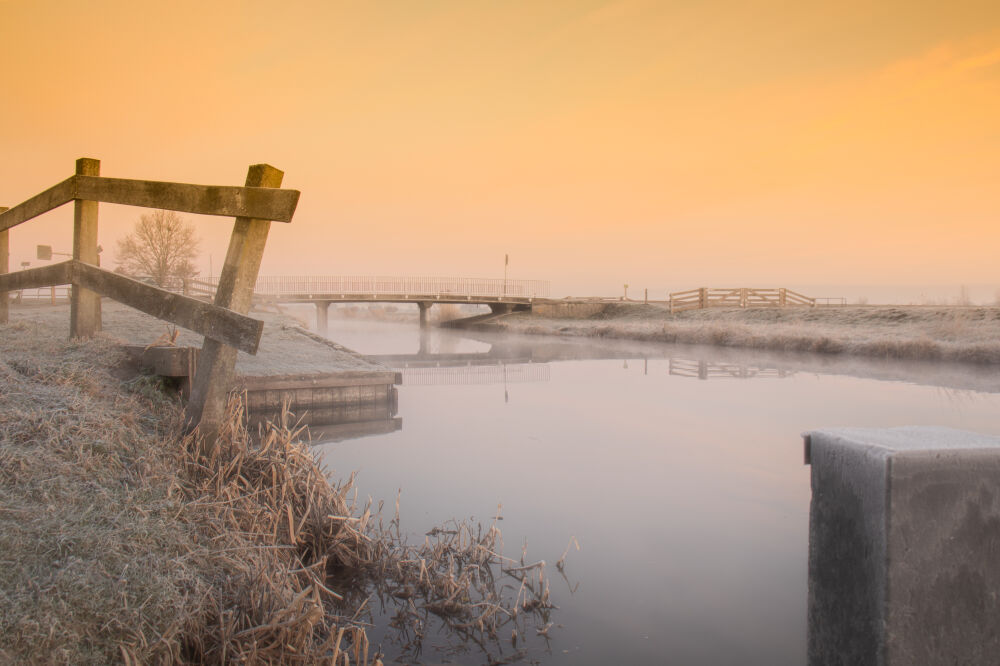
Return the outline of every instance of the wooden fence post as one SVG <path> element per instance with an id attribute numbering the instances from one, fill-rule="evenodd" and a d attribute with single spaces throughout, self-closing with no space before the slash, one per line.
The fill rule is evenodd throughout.
<path id="1" fill-rule="evenodd" d="M 747 308 L 747 288 L 740 288 L 740 308 Z"/>
<path id="2" fill-rule="evenodd" d="M 9 234 L 8 230 L 0 231 L 0 274 L 8 273 L 9 268 Z M 9 296 L 8 292 L 0 291 L 0 324 L 4 324 L 8 322 L 9 301 Z M 0 213 L 4 212 L 9 209 L 4 207 L 0 207 Z"/>
<path id="3" fill-rule="evenodd" d="M 699 289 L 699 308 L 708 308 L 708 301 L 707 288 L 703 287 Z"/>
<path id="4" fill-rule="evenodd" d="M 190 399 L 186 408 L 186 423 L 189 429 L 196 427 L 204 437 L 207 450 L 213 447 L 224 413 L 228 396 L 233 384 L 237 349 L 206 338 L 200 353 Z M 245 315 L 250 309 L 255 285 L 271 222 L 267 220 L 238 217 L 235 222 L 228 250 L 215 293 L 214 304 Z M 247 187 L 279 188 L 283 178 L 283 172 L 265 163 L 249 167 L 246 183 Z"/>
<path id="5" fill-rule="evenodd" d="M 786 307 L 786 288 L 779 288 L 779 307 Z"/>
<path id="6" fill-rule="evenodd" d="M 98 201 L 75 200 L 74 208 L 73 259 L 87 264 L 98 265 L 97 237 L 98 233 Z M 101 330 L 101 303 L 99 294 L 74 284 L 72 288 L 71 305 L 71 338 L 86 338 L 91 337 Z M 100 160 L 87 158 L 79 158 L 76 163 L 76 175 L 100 176 Z"/>

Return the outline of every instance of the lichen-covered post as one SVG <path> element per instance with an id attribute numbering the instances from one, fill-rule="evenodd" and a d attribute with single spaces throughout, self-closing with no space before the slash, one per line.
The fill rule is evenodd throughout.
<path id="1" fill-rule="evenodd" d="M 213 446 L 216 434 L 223 417 L 228 396 L 233 384 L 237 349 L 206 338 L 200 353 L 195 379 L 186 411 L 186 422 L 189 428 L 197 426 L 209 447 Z M 270 220 L 242 218 L 236 220 L 215 296 L 214 304 L 245 315 L 250 309 L 256 281 L 271 224 Z M 270 165 L 260 164 L 249 167 L 246 187 L 280 188 L 284 173 Z"/>
<path id="2" fill-rule="evenodd" d="M 73 259 L 87 264 L 98 265 L 98 201 L 75 200 L 74 208 Z M 101 303 L 99 294 L 74 284 L 72 288 L 70 321 L 71 319 L 71 338 L 86 338 L 91 337 L 101 330 Z M 76 175 L 100 176 L 100 160 L 87 158 L 79 158 L 76 163 Z"/>
<path id="3" fill-rule="evenodd" d="M 9 268 L 9 230 L 4 230 L 0 232 L 0 274 L 8 273 Z M 8 323 L 9 296 L 8 292 L 0 291 L 0 324 Z M 5 212 L 9 208 L 0 206 L 0 213 Z"/>

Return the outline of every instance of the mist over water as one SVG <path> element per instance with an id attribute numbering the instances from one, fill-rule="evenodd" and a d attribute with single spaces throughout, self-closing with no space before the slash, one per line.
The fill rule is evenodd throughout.
<path id="1" fill-rule="evenodd" d="M 400 488 L 402 528 L 416 538 L 454 516 L 490 522 L 501 503 L 506 555 L 517 558 L 526 540 L 529 560 L 549 561 L 556 624 L 549 642 L 533 641 L 529 658 L 548 664 L 665 663 L 702 664 L 774 664 L 805 663 L 809 470 L 803 463 L 801 433 L 815 428 L 846 426 L 944 425 L 1000 435 L 1000 384 L 993 374 L 953 365 L 881 363 L 803 355 L 771 355 L 710 348 L 545 338 L 507 338 L 434 330 L 422 337 L 416 325 L 330 319 L 330 338 L 363 353 L 394 357 L 404 376 L 399 391 L 400 432 L 319 445 L 324 463 L 340 477 L 358 469 L 360 491 L 391 504 Z M 574 536 L 582 548 L 567 555 L 566 581 L 552 567 Z M 377 618 L 373 638 L 382 636 L 390 617 Z M 441 656 L 425 646 L 426 662 L 439 663 Z M 487 661 L 467 655 L 459 663 Z"/>

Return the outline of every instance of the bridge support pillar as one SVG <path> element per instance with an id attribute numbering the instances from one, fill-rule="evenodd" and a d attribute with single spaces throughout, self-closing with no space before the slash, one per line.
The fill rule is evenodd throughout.
<path id="1" fill-rule="evenodd" d="M 493 314 L 508 314 L 514 311 L 514 307 L 512 304 L 504 303 L 490 303 L 489 306 Z"/>
<path id="2" fill-rule="evenodd" d="M 428 324 L 427 313 L 432 304 L 428 302 L 419 302 L 417 303 L 419 310 L 419 318 L 420 326 L 422 329 L 427 327 Z"/>
<path id="3" fill-rule="evenodd" d="M 316 328 L 319 335 L 326 336 L 328 332 L 328 312 L 330 304 L 330 301 L 315 301 L 316 308 L 317 324 Z"/>

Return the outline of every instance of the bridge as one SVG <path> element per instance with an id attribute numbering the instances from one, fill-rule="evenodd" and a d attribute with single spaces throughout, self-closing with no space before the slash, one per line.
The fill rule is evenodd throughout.
<path id="1" fill-rule="evenodd" d="M 549 281 L 490 278 L 455 278 L 364 276 L 261 276 L 257 280 L 254 290 L 254 301 L 264 303 L 314 303 L 317 309 L 317 329 L 322 335 L 327 331 L 328 311 L 330 303 L 384 302 L 393 303 L 414 303 L 418 305 L 421 326 L 427 326 L 427 310 L 434 304 L 485 304 L 497 313 L 529 308 L 536 299 L 547 298 L 549 293 Z M 192 295 L 212 297 L 219 281 L 188 280 L 185 290 Z"/>

